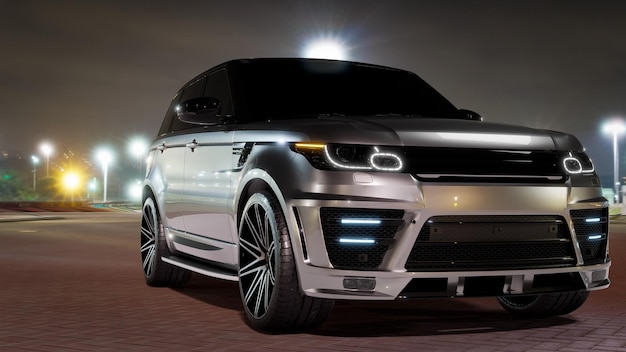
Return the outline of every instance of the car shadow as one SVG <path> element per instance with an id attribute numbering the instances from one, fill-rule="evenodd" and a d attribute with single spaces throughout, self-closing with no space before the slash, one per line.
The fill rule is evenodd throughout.
<path id="1" fill-rule="evenodd" d="M 571 316 L 537 319 L 519 318 L 501 309 L 494 298 L 436 298 L 432 299 L 398 300 L 394 301 L 336 301 L 334 309 L 325 323 L 317 329 L 308 333 L 313 335 L 345 337 L 359 337 L 430 336 L 473 333 L 474 334 L 532 329 L 568 325 L 578 322 Z M 245 323 L 246 320 L 239 294 L 238 284 L 234 282 L 210 278 L 194 274 L 188 285 L 175 291 L 204 303 L 235 311 Z"/>
<path id="2" fill-rule="evenodd" d="M 496 302 L 495 298 L 459 298 L 453 299 L 445 298 L 437 299 L 423 299 L 375 302 L 336 301 L 334 310 L 326 323 L 312 333 L 317 335 L 347 337 L 384 336 L 431 336 L 473 333 L 474 334 L 542 328 L 572 324 L 578 322 L 570 317 L 555 317 L 539 319 L 522 318 L 514 316 L 500 308 Z M 486 300 L 493 300 L 493 305 L 485 304 Z"/>
<path id="3" fill-rule="evenodd" d="M 230 281 L 212 278 L 197 274 L 192 274 L 191 280 L 185 287 L 172 289 L 189 297 L 203 302 L 212 305 L 231 310 L 243 312 L 243 309 L 239 293 L 238 283 Z"/>

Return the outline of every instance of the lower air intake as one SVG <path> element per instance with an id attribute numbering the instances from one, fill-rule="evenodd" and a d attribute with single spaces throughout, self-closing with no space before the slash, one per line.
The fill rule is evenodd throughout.
<path id="1" fill-rule="evenodd" d="M 320 209 L 320 215 L 326 248 L 331 263 L 335 269 L 364 270 L 376 270 L 382 262 L 384 256 L 393 241 L 398 228 L 403 222 L 404 210 L 342 208 L 331 208 L 325 207 Z"/>

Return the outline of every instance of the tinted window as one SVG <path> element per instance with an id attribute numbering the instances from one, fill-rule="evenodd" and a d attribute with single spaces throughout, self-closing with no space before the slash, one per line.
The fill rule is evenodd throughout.
<path id="1" fill-rule="evenodd" d="M 258 120 L 285 118 L 296 116 L 334 113 L 354 115 L 398 114 L 437 117 L 458 117 L 457 109 L 446 99 L 416 75 L 405 71 L 342 62 L 324 61 L 282 61 L 255 61 L 244 64 L 242 70 L 243 90 L 249 112 L 249 119 Z"/>
<path id="2" fill-rule="evenodd" d="M 226 70 L 222 69 L 207 76 L 206 85 L 204 92 L 204 96 L 218 98 L 221 103 L 221 109 L 220 114 L 224 116 L 230 116 L 234 115 L 233 107 L 230 89 Z"/>
<path id="3" fill-rule="evenodd" d="M 203 78 L 195 81 L 186 87 L 184 89 L 181 95 L 180 102 L 183 102 L 190 99 L 195 98 L 202 96 L 204 88 L 205 78 Z M 184 130 L 196 127 L 198 127 L 197 125 L 189 124 L 181 121 L 176 117 L 174 117 L 172 125 L 172 132 Z"/>
<path id="4" fill-rule="evenodd" d="M 173 99 L 168 109 L 165 117 L 159 131 L 158 135 L 160 136 L 168 133 L 172 131 L 171 126 L 172 128 L 172 121 L 177 120 L 176 111 L 176 107 L 179 102 L 180 94 L 177 94 Z"/>

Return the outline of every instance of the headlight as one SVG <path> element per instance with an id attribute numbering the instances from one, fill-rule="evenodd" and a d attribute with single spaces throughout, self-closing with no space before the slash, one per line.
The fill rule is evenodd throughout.
<path id="1" fill-rule="evenodd" d="M 375 146 L 333 144 L 311 143 L 296 143 L 292 145 L 292 150 L 306 157 L 307 159 L 315 168 L 329 170 L 368 170 L 377 171 L 394 172 L 401 171 L 403 166 L 403 161 L 400 153 Z"/>
<path id="2" fill-rule="evenodd" d="M 594 173 L 594 168 L 593 163 L 585 152 L 569 152 L 567 156 L 563 158 L 562 163 L 565 170 L 568 174 L 579 174 Z"/>

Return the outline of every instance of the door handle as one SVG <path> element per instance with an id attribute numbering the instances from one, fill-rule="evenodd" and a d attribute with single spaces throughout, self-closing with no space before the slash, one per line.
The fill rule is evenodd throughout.
<path id="1" fill-rule="evenodd" d="M 193 153 L 196 147 L 197 148 L 199 144 L 197 143 L 195 139 L 190 143 L 188 143 L 187 142 L 186 147 L 190 148 Z"/>
<path id="2" fill-rule="evenodd" d="M 160 151 L 162 154 L 166 148 L 167 148 L 165 144 L 166 143 L 162 143 L 162 144 L 156 147 L 156 150 Z"/>

